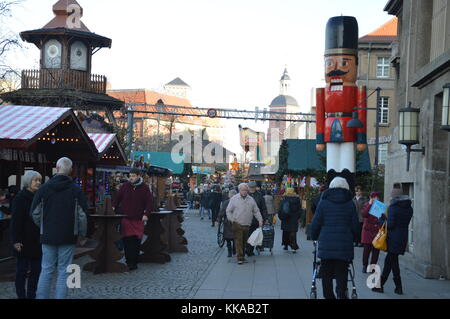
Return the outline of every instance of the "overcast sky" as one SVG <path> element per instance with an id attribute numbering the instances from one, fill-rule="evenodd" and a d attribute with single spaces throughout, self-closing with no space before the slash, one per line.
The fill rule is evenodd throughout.
<path id="1" fill-rule="evenodd" d="M 388 0 L 317 0 L 313 1 L 295 0 L 109 0 L 77 0 L 85 11 L 82 20 L 91 31 L 112 39 L 112 49 L 103 49 L 94 56 L 92 72 L 108 76 L 114 89 L 138 88 L 161 89 L 162 85 L 179 76 L 192 87 L 192 103 L 196 106 L 253 109 L 257 106 L 264 109 L 279 93 L 279 80 L 286 64 L 292 79 L 292 94 L 305 111 L 309 108 L 311 89 L 320 85 L 323 78 L 323 61 L 325 24 L 330 17 L 343 14 L 355 16 L 359 22 L 360 36 L 364 36 L 392 18 L 383 9 Z M 40 28 L 53 18 L 52 6 L 57 0 L 26 0 L 14 11 L 8 27 L 15 32 Z M 24 54 L 19 53 L 13 56 L 14 63 L 21 68 L 37 68 L 39 56 L 37 49 L 30 45 Z"/>

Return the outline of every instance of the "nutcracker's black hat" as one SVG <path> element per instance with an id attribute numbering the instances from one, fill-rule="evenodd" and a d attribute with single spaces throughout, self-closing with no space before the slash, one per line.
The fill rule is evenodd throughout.
<path id="1" fill-rule="evenodd" d="M 337 16 L 329 19 L 326 28 L 326 33 L 325 56 L 334 55 L 351 55 L 358 56 L 358 23 L 355 17 L 347 16 Z"/>

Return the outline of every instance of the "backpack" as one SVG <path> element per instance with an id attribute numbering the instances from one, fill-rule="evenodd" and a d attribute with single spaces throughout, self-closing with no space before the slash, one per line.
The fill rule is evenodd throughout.
<path id="1" fill-rule="evenodd" d="M 285 220 L 289 217 L 290 209 L 290 205 L 289 200 L 286 199 L 282 201 L 279 214 L 278 215 L 279 219 L 281 220 Z"/>
<path id="2" fill-rule="evenodd" d="M 288 215 L 290 214 L 290 202 L 287 198 L 284 202 L 283 200 L 282 206 L 282 210 L 283 214 L 287 216 Z"/>

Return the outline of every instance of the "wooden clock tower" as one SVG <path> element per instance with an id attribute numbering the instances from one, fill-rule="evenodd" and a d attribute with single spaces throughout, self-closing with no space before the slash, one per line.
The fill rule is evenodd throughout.
<path id="1" fill-rule="evenodd" d="M 23 41 L 35 44 L 40 50 L 40 70 L 22 70 L 21 89 L 1 95 L 3 100 L 20 105 L 33 105 L 59 107 L 70 107 L 76 110 L 94 111 L 105 112 L 111 120 L 113 111 L 125 106 L 123 102 L 106 94 L 107 76 L 92 74 L 92 56 L 99 50 L 103 48 L 111 48 L 112 40 L 94 33 L 89 30 L 81 20 L 83 10 L 76 0 L 60 0 L 52 7 L 56 17 L 41 29 L 22 32 L 20 35 Z"/>

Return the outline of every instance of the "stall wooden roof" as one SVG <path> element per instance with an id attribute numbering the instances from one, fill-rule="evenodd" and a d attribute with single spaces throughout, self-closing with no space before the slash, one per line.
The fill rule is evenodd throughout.
<path id="1" fill-rule="evenodd" d="M 29 140 L 31 140 L 39 135 L 43 131 L 57 122 L 63 117 L 68 116 L 71 111 L 70 108 L 35 107 L 31 106 L 5 105 L 0 105 L 0 139 Z"/>
<path id="2" fill-rule="evenodd" d="M 124 165 L 127 163 L 127 158 L 123 149 L 117 138 L 117 134 L 95 133 L 89 133 L 88 135 L 94 143 L 98 151 L 101 164 L 107 164 L 102 162 L 107 159 L 108 155 L 107 153 L 114 148 L 115 155 L 109 156 L 109 159 L 113 159 L 117 163 Z"/>
<path id="3" fill-rule="evenodd" d="M 75 160 L 94 161 L 98 160 L 99 155 L 94 143 L 89 137 L 80 124 L 72 109 L 68 108 L 64 108 L 12 105 L 0 105 L 0 148 L 5 148 L 36 151 L 40 153 L 45 153 L 51 158 L 63 155 L 70 156 Z M 70 143 L 81 141 L 69 147 Z M 59 137 L 58 134 L 64 134 Z"/>

